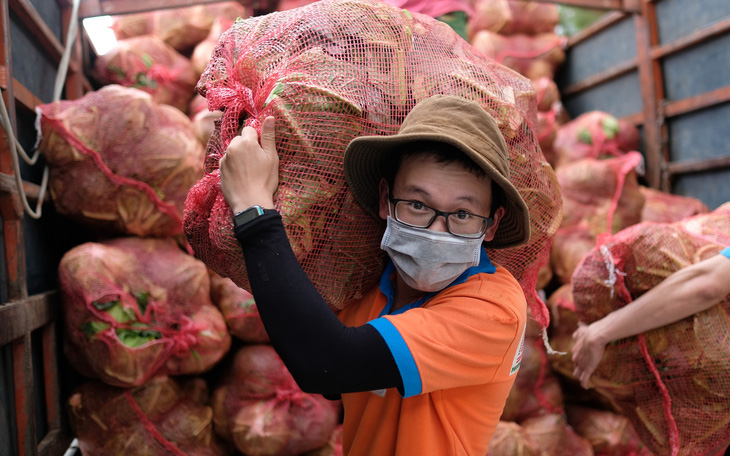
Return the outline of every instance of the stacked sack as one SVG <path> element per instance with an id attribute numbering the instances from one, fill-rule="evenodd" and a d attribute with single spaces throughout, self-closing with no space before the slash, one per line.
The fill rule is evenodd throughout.
<path id="1" fill-rule="evenodd" d="M 200 140 L 200 129 L 194 118 L 187 115 L 195 106 L 194 87 L 200 75 L 192 59 L 205 68 L 212 43 L 239 18 L 250 18 L 250 10 L 237 2 L 223 3 L 119 16 L 113 24 L 119 44 L 107 54 L 98 57 L 90 76 L 102 87 L 78 99 L 60 101 L 38 106 L 39 148 L 50 168 L 49 190 L 57 212 L 86 229 L 91 238 L 66 252 L 58 266 L 64 355 L 83 380 L 68 399 L 69 420 L 83 454 L 124 455 L 189 455 L 222 456 L 234 453 L 235 443 L 225 439 L 231 433 L 223 422 L 240 423 L 237 417 L 222 419 L 214 401 L 216 391 L 227 383 L 240 384 L 246 380 L 229 368 L 235 354 L 251 343 L 263 348 L 269 342 L 251 295 L 213 273 L 194 254 L 182 235 L 184 202 L 190 189 L 204 176 L 205 140 Z M 250 454 L 288 454 L 272 442 L 285 442 L 290 454 L 336 451 L 341 403 L 301 393 L 272 348 L 258 357 L 277 369 L 260 373 L 264 382 L 269 374 L 272 410 L 256 410 L 249 439 L 257 438 L 259 449 Z M 279 413 L 271 425 L 263 425 L 259 419 L 273 410 Z M 267 397 L 261 390 L 251 399 L 255 404 Z M 289 404 L 302 410 L 292 417 Z"/>

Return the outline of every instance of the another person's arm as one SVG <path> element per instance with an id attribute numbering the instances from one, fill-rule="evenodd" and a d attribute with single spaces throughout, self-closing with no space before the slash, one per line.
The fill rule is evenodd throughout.
<path id="1" fill-rule="evenodd" d="M 268 213 L 236 229 L 236 235 L 242 247 L 249 279 L 259 312 L 274 347 L 302 389 L 308 392 L 330 394 L 396 387 L 402 387 L 401 377 L 390 350 L 378 331 L 370 325 L 347 327 L 338 320 L 299 265 L 288 241 L 280 215 L 276 213 Z M 233 139 L 220 163 L 222 193 L 234 213 L 256 205 L 269 209 L 274 208 L 273 196 L 278 184 L 278 157 L 275 146 L 273 117 L 263 123 L 260 147 L 257 133 L 252 127 L 246 127 L 239 137 Z"/>
<path id="2" fill-rule="evenodd" d="M 572 358 L 574 365 L 574 375 L 584 388 L 588 388 L 590 378 L 602 358 L 607 343 L 642 333 L 670 324 L 711 307 L 730 294 L 730 257 L 720 254 L 677 271 L 658 285 L 627 305 L 588 325 L 581 324 L 573 334 L 574 344 L 572 352 Z M 727 248 L 723 253 L 730 253 Z"/>

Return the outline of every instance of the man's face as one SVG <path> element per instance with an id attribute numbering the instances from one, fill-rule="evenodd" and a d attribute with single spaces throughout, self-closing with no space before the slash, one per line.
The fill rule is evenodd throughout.
<path id="1" fill-rule="evenodd" d="M 491 182 L 489 178 L 477 176 L 457 163 L 439 163 L 432 155 L 405 157 L 395 178 L 392 193 L 394 198 L 420 201 L 426 205 L 445 212 L 454 212 L 462 210 L 489 218 L 492 198 L 491 191 Z M 379 214 L 384 220 L 389 214 L 388 183 L 383 178 L 380 183 L 380 207 Z M 500 220 L 504 213 L 504 208 L 500 207 L 493 215 L 494 223 L 487 229 L 484 240 L 489 241 L 493 239 Z M 438 217 L 428 229 L 447 233 L 446 222 L 443 217 Z"/>

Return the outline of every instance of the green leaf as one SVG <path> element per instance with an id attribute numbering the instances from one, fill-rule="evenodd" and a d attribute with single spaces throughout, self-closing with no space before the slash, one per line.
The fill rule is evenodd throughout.
<path id="1" fill-rule="evenodd" d="M 104 331 L 110 327 L 110 325 L 104 322 L 96 321 L 90 321 L 85 323 L 82 329 L 87 338 L 91 338 L 100 332 Z"/>
<path id="2" fill-rule="evenodd" d="M 151 56 L 149 54 L 145 53 L 142 55 L 142 59 L 144 63 L 147 68 L 151 68 L 154 63 L 155 63 Z"/>
<path id="3" fill-rule="evenodd" d="M 107 310 L 107 311 L 117 322 L 124 323 L 137 320 L 135 312 L 132 309 L 124 308 L 119 301 L 116 304 Z"/>
<path id="4" fill-rule="evenodd" d="M 149 303 L 150 292 L 141 291 L 133 293 L 136 299 L 137 304 L 141 315 L 144 315 L 147 307 Z"/>
<path id="5" fill-rule="evenodd" d="M 142 331 L 124 328 L 116 328 L 116 335 L 123 344 L 131 348 L 136 348 L 145 344 L 153 340 L 159 339 L 161 337 L 161 333 L 157 331 L 145 330 Z"/>
<path id="6" fill-rule="evenodd" d="M 586 127 L 578 132 L 578 141 L 585 144 L 592 145 L 592 137 L 590 132 Z"/>
<path id="7" fill-rule="evenodd" d="M 612 116 L 606 116 L 602 122 L 602 128 L 603 132 L 607 139 L 613 139 L 619 132 L 619 123 L 617 119 Z"/>

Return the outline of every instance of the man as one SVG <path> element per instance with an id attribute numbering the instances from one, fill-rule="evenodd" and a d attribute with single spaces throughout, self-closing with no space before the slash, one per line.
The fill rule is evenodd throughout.
<path id="1" fill-rule="evenodd" d="M 642 333 L 670 324 L 711 307 L 727 297 L 730 292 L 730 246 L 715 256 L 676 271 L 658 285 L 627 305 L 588 325 L 582 325 L 573 333 L 574 345 L 572 351 L 572 360 L 574 364 L 574 376 L 580 381 L 583 388 L 589 388 L 589 380 L 599 363 L 608 343 Z"/>
<path id="2" fill-rule="evenodd" d="M 299 266 L 291 250 L 279 214 L 271 209 L 279 175 L 272 117 L 263 122 L 260 147 L 255 129 L 247 128 L 230 145 L 220 164 L 222 192 L 237 219 L 235 233 L 241 244 L 252 289 L 262 320 L 277 351 L 303 391 L 342 396 L 344 408 L 343 449 L 347 455 L 485 455 L 520 364 L 526 317 L 526 302 L 518 282 L 503 268 L 491 264 L 483 247 L 502 248 L 520 245 L 529 239 L 529 212 L 509 178 L 508 150 L 495 122 L 477 103 L 451 96 L 434 96 L 419 103 L 406 117 L 397 135 L 386 137 L 360 137 L 352 141 L 345 152 L 345 176 L 356 200 L 373 216 L 387 221 L 381 246 L 391 257 L 378 286 L 336 316 L 327 306 Z"/>

